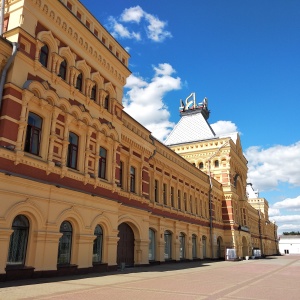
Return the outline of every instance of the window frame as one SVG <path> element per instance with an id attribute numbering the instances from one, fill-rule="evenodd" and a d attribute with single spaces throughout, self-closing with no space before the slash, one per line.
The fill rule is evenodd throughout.
<path id="1" fill-rule="evenodd" d="M 134 166 L 130 166 L 130 192 L 135 193 L 136 193 L 136 168 Z"/>
<path id="2" fill-rule="evenodd" d="M 82 92 L 83 86 L 83 74 L 81 71 L 76 78 L 76 83 L 75 88 L 79 90 L 81 92 Z"/>
<path id="3" fill-rule="evenodd" d="M 98 173 L 98 177 L 102 179 L 107 179 L 107 156 L 108 152 L 107 149 L 101 146 L 100 145 L 99 154 L 99 158 Z M 102 157 L 101 152 L 105 153 L 105 156 L 103 156 Z"/>
<path id="4" fill-rule="evenodd" d="M 156 253 L 156 243 L 155 239 L 156 235 L 154 230 L 151 228 L 149 228 L 149 246 L 148 257 L 149 261 L 155 261 Z"/>
<path id="5" fill-rule="evenodd" d="M 49 46 L 45 43 L 41 48 L 40 50 L 39 61 L 43 67 L 47 68 L 48 67 L 49 57 Z"/>
<path id="6" fill-rule="evenodd" d="M 68 221 L 66 220 L 61 223 L 60 230 L 59 232 L 63 234 L 62 235 L 59 240 L 58 246 L 57 265 L 71 265 L 72 251 L 73 233 L 73 229 L 72 224 Z M 69 246 L 65 249 L 65 253 L 63 247 L 63 243 L 64 239 L 67 240 L 67 245 Z M 63 258 L 62 255 L 66 255 L 66 259 Z M 62 228 L 68 226 L 70 228 Z"/>
<path id="7" fill-rule="evenodd" d="M 69 132 L 69 140 L 67 156 L 67 167 L 76 170 L 78 165 L 78 160 L 79 142 L 79 136 L 73 132 Z M 77 137 L 77 144 L 72 144 L 70 140 L 72 134 L 73 135 L 76 137 Z M 75 151 L 75 162 L 73 165 L 73 155 Z"/>
<path id="8" fill-rule="evenodd" d="M 24 147 L 24 152 L 25 152 L 38 156 L 40 155 L 41 145 L 41 139 L 43 124 L 43 118 L 37 114 L 30 111 L 28 115 L 26 132 L 25 136 Z M 36 123 L 36 121 L 40 121 L 40 127 L 35 126 L 34 124 L 30 124 L 30 118 L 34 120 Z M 34 144 L 36 144 L 35 149 L 36 147 L 36 151 L 33 150 Z"/>
<path id="9" fill-rule="evenodd" d="M 25 215 L 19 214 L 14 219 L 11 227 L 13 231 L 13 232 L 10 237 L 7 260 L 6 264 L 10 266 L 15 265 L 21 266 L 25 266 L 27 250 L 28 246 L 29 233 L 30 227 L 30 223 L 28 219 Z M 23 242 L 21 250 L 22 251 L 18 251 L 15 247 L 18 247 L 21 243 L 23 239 Z M 17 257 L 21 257 L 18 260 Z"/>
<path id="10" fill-rule="evenodd" d="M 93 242 L 93 263 L 101 263 L 103 259 L 103 228 L 98 224 L 97 224 L 94 231 L 94 234 L 96 237 Z"/>
<path id="11" fill-rule="evenodd" d="M 58 73 L 59 77 L 60 77 L 64 80 L 66 81 L 67 75 L 67 73 L 68 63 L 66 59 L 63 59 L 63 60 L 60 65 L 59 70 L 59 75 Z M 62 71 L 63 69 L 63 73 Z"/>

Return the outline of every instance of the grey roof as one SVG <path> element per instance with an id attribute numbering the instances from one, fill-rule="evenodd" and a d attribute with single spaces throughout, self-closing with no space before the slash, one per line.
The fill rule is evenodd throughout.
<path id="1" fill-rule="evenodd" d="M 279 235 L 280 239 L 300 239 L 300 235 L 280 235 L 280 237 Z"/>
<path id="2" fill-rule="evenodd" d="M 212 139 L 216 137 L 214 132 L 203 116 L 201 112 L 196 112 L 198 113 L 189 114 L 182 116 L 167 138 L 164 143 L 168 146 L 173 145 L 192 142 L 203 140 Z"/>

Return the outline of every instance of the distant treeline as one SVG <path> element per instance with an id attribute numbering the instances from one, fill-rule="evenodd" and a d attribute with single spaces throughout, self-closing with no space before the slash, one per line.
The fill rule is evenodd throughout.
<path id="1" fill-rule="evenodd" d="M 291 231 L 293 232 L 283 232 L 283 235 L 300 235 L 300 231 L 294 232 L 296 231 Z"/>

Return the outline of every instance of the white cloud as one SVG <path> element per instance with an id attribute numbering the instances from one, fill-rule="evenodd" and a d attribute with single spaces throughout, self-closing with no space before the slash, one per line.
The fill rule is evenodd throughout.
<path id="1" fill-rule="evenodd" d="M 275 208 L 269 208 L 269 217 L 274 216 L 279 216 L 280 214 L 280 210 Z"/>
<path id="2" fill-rule="evenodd" d="M 109 17 L 109 23 L 110 23 L 109 27 L 111 31 L 111 33 L 114 37 L 127 38 L 131 39 L 140 40 L 141 38 L 140 33 L 132 31 L 130 32 L 127 27 L 126 27 L 120 23 L 114 18 L 113 17 Z"/>
<path id="3" fill-rule="evenodd" d="M 157 42 L 161 42 L 165 40 L 165 38 L 170 37 L 172 37 L 171 33 L 165 30 L 166 22 L 160 20 L 152 15 L 148 14 L 146 14 L 145 17 L 149 24 L 147 27 L 147 36 L 152 40 Z"/>
<path id="4" fill-rule="evenodd" d="M 144 15 L 146 14 L 140 6 L 135 6 L 137 7 L 132 7 L 124 10 L 122 14 L 121 15 L 120 20 L 124 22 L 134 22 L 139 23 Z"/>
<path id="5" fill-rule="evenodd" d="M 152 132 L 153 136 L 162 141 L 168 134 L 171 131 L 175 124 L 169 121 L 170 115 L 168 108 L 163 101 L 163 97 L 170 91 L 181 89 L 181 80 L 178 76 L 176 78 L 172 76 L 175 71 L 170 64 L 165 63 L 163 64 L 159 64 L 157 67 L 153 66 L 154 72 L 154 77 L 148 82 L 141 77 L 131 74 L 127 80 L 125 87 L 128 91 L 125 90 L 123 102 L 125 111 Z"/>
<path id="6" fill-rule="evenodd" d="M 146 29 L 146 34 L 149 39 L 155 42 L 162 42 L 167 38 L 171 38 L 172 34 L 164 28 L 167 26 L 167 22 L 161 20 L 157 17 L 144 11 L 140 6 L 136 6 L 125 9 L 119 18 L 109 17 L 107 26 L 111 33 L 115 38 L 123 38 L 134 39 L 138 41 L 141 40 L 141 33 L 138 31 L 142 28 Z M 134 26 L 139 26 L 137 32 L 130 28 Z M 124 26 L 125 22 L 128 25 Z"/>
<path id="7" fill-rule="evenodd" d="M 288 146 L 278 145 L 265 149 L 255 146 L 251 147 L 246 150 L 245 155 L 248 161 L 249 172 L 248 173 L 249 182 L 251 182 L 261 191 L 275 189 L 281 181 L 296 186 L 300 186 L 300 171 L 299 173 L 300 165 L 300 142 L 296 143 Z"/>
<path id="8" fill-rule="evenodd" d="M 276 216 L 270 217 L 271 222 L 272 221 L 275 221 L 278 227 L 278 234 L 283 234 L 281 233 L 285 231 L 287 232 L 291 231 L 300 230 L 300 215 L 283 215 L 281 216 Z"/>
<path id="9" fill-rule="evenodd" d="M 230 121 L 226 121 L 220 120 L 213 124 L 211 124 L 212 129 L 213 129 L 216 134 L 217 135 L 221 135 L 235 132 L 239 131 L 237 129 L 237 127 L 234 123 Z"/>
<path id="10" fill-rule="evenodd" d="M 269 220 L 273 220 L 277 222 L 283 223 L 287 222 L 291 222 L 295 223 L 296 222 L 300 222 L 300 215 L 284 215 L 280 216 L 274 216 Z"/>
<path id="11" fill-rule="evenodd" d="M 278 202 L 277 202 L 272 206 L 275 208 L 280 209 L 284 209 L 291 210 L 300 209 L 300 196 L 297 197 L 292 199 L 293 198 L 288 198 L 282 201 Z"/>

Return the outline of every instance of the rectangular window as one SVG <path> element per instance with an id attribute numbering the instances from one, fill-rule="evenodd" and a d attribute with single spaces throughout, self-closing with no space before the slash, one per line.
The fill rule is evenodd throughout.
<path id="1" fill-rule="evenodd" d="M 178 207 L 177 207 L 180 211 L 181 209 L 181 193 L 179 189 L 178 192 L 178 205 L 177 203 Z"/>
<path id="2" fill-rule="evenodd" d="M 120 171 L 119 176 L 119 185 L 122 189 L 123 187 L 123 175 L 124 165 L 122 161 L 120 161 L 120 166 L 119 173 Z"/>
<path id="3" fill-rule="evenodd" d="M 79 139 L 77 135 L 71 132 L 70 131 L 69 138 L 68 152 L 67 161 L 67 167 L 69 167 L 75 169 L 77 168 L 77 164 L 78 148 L 78 143 Z"/>
<path id="4" fill-rule="evenodd" d="M 82 20 L 81 19 L 81 15 L 82 16 L 80 12 L 78 11 L 77 10 L 77 15 L 78 19 Z"/>
<path id="5" fill-rule="evenodd" d="M 6 32 L 8 30 L 9 18 L 10 17 L 5 17 L 4 19 L 3 32 Z"/>
<path id="6" fill-rule="evenodd" d="M 163 199 L 164 205 L 167 205 L 167 186 L 164 182 L 163 187 Z"/>
<path id="7" fill-rule="evenodd" d="M 101 147 L 100 146 L 99 161 L 99 170 L 98 174 L 99 178 L 106 179 L 106 172 L 107 154 L 107 150 L 105 148 Z"/>
<path id="8" fill-rule="evenodd" d="M 174 207 L 174 187 L 171 187 L 170 198 L 171 206 Z"/>
<path id="9" fill-rule="evenodd" d="M 94 35 L 97 36 L 98 36 L 98 32 L 95 28 L 94 30 Z"/>
<path id="10" fill-rule="evenodd" d="M 67 8 L 70 10 L 72 10 L 72 5 L 68 0 L 67 4 Z"/>
<path id="11" fill-rule="evenodd" d="M 159 186 L 158 180 L 155 180 L 154 185 L 154 200 L 155 202 L 159 202 L 159 188 L 158 184 Z"/>
<path id="12" fill-rule="evenodd" d="M 131 166 L 130 169 L 130 192 L 131 192 L 135 193 L 136 191 L 136 170 L 135 168 Z"/>
<path id="13" fill-rule="evenodd" d="M 35 155 L 39 155 L 40 149 L 40 143 L 42 127 L 42 118 L 35 114 L 31 112 L 30 111 L 28 118 L 28 123 L 26 133 L 25 144 L 24 151 Z"/>
<path id="14" fill-rule="evenodd" d="M 86 27 L 89 28 L 90 28 L 90 22 L 88 21 L 86 21 Z"/>

